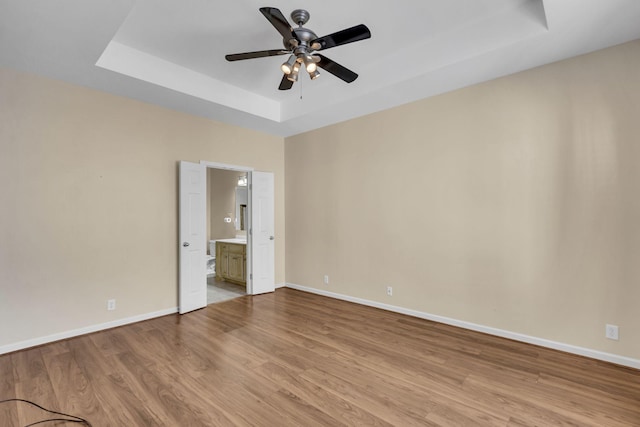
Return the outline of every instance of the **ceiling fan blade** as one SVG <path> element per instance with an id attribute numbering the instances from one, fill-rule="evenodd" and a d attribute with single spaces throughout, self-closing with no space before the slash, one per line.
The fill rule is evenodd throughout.
<path id="1" fill-rule="evenodd" d="M 292 28 L 280 10 L 276 8 L 270 7 L 263 7 L 259 9 L 259 10 L 276 29 L 283 37 L 286 40 L 294 39 L 298 40 Z"/>
<path id="2" fill-rule="evenodd" d="M 334 47 L 370 38 L 371 34 L 368 28 L 365 25 L 361 24 L 356 26 L 333 33 L 316 39 L 311 41 L 310 45 L 313 49 L 318 50 L 328 49 Z"/>
<path id="3" fill-rule="evenodd" d="M 281 82 L 278 89 L 281 90 L 288 90 L 292 88 L 294 82 L 289 80 L 287 77 L 289 77 L 285 74 L 284 74 Z"/>
<path id="4" fill-rule="evenodd" d="M 322 55 L 318 54 L 313 55 L 321 58 L 317 65 L 325 70 L 330 73 L 348 83 L 352 82 L 358 78 L 358 74 L 350 70 L 330 59 Z"/>
<path id="5" fill-rule="evenodd" d="M 266 50 L 260 51 L 231 54 L 226 55 L 225 57 L 227 61 L 233 61 L 249 59 L 265 57 L 288 54 L 291 52 L 281 49 L 275 49 L 273 50 Z"/>

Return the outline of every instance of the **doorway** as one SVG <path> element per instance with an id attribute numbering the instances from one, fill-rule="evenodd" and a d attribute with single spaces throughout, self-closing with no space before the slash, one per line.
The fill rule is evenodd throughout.
<path id="1" fill-rule="evenodd" d="M 247 294 L 247 264 L 246 259 L 248 220 L 247 212 L 248 196 L 248 172 L 214 167 L 206 167 L 206 173 L 207 213 L 206 217 L 207 223 L 207 305 L 225 301 Z M 232 252 L 230 260 L 229 256 L 229 248 Z"/>
<path id="2" fill-rule="evenodd" d="M 179 310 L 181 314 L 207 306 L 207 255 L 208 249 L 207 216 L 207 168 L 227 170 L 243 173 L 247 176 L 248 192 L 245 223 L 247 228 L 246 233 L 245 262 L 246 294 L 253 295 L 275 291 L 274 222 L 274 173 L 255 171 L 251 168 L 203 161 L 196 163 L 181 161 L 179 167 Z M 239 259 L 228 254 L 229 259 Z M 236 262 L 233 267 L 238 267 Z"/>

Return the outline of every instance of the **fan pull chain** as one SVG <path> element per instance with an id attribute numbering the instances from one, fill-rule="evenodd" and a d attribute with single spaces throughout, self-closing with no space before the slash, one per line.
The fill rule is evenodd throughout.
<path id="1" fill-rule="evenodd" d="M 303 98 L 302 89 L 302 79 L 299 79 L 300 96 L 300 100 L 304 99 Z"/>

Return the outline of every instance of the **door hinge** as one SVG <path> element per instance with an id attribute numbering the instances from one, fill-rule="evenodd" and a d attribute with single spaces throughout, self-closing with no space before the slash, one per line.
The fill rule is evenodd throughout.
<path id="1" fill-rule="evenodd" d="M 250 278 L 252 281 L 253 277 L 253 275 L 251 272 L 250 274 Z"/>

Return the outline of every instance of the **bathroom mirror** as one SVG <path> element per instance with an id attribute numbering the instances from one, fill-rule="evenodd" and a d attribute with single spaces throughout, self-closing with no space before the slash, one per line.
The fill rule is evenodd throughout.
<path id="1" fill-rule="evenodd" d="M 236 201 L 236 212 L 235 210 L 236 217 L 235 224 L 236 230 L 246 230 L 247 218 L 247 212 L 248 194 L 247 187 L 236 187 L 236 193 L 235 197 Z"/>

